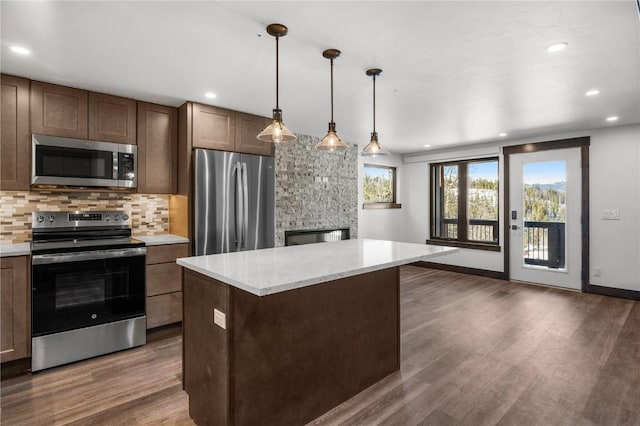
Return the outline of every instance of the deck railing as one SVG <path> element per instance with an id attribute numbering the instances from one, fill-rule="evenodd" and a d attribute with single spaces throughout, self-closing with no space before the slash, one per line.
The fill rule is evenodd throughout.
<path id="1" fill-rule="evenodd" d="M 497 242 L 498 236 L 498 221 L 494 220 L 474 219 L 470 219 L 467 232 L 468 240 L 472 241 L 489 242 Z M 458 218 L 450 218 L 448 219 L 444 219 L 444 226 L 442 238 L 458 238 Z"/>
<path id="2" fill-rule="evenodd" d="M 560 269 L 565 267 L 565 222 L 553 222 L 525 221 L 523 234 L 524 242 L 524 260 L 525 264 L 550 267 L 548 268 Z"/>

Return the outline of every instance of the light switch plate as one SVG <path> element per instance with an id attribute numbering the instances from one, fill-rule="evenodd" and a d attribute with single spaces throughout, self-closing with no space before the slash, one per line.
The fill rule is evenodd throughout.
<path id="1" fill-rule="evenodd" d="M 216 309 L 214 309 L 214 316 L 213 314 L 214 319 L 214 323 L 223 329 L 226 329 L 226 315 L 222 312 Z"/>
<path id="2" fill-rule="evenodd" d="M 603 212 L 602 219 L 605 220 L 619 220 L 620 218 L 620 214 L 619 210 L 615 209 L 604 209 Z"/>

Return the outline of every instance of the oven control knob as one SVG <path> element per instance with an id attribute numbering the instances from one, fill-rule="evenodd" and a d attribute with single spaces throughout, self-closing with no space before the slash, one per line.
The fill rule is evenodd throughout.
<path id="1" fill-rule="evenodd" d="M 97 317 L 97 313 L 96 315 L 95 313 L 91 315 L 91 319 L 96 319 Z"/>
<path id="2" fill-rule="evenodd" d="M 120 219 L 120 218 L 119 214 L 115 214 L 114 217 L 114 221 L 119 221 Z"/>
<path id="3" fill-rule="evenodd" d="M 42 222 L 44 221 L 44 216 L 42 215 L 38 215 L 37 218 L 37 222 L 41 223 Z"/>
<path id="4" fill-rule="evenodd" d="M 126 221 L 130 218 L 129 217 L 126 213 L 124 214 L 123 214 L 122 218 L 125 222 Z"/>
<path id="5" fill-rule="evenodd" d="M 109 214 L 105 214 L 105 221 L 109 222 L 111 219 L 110 215 Z"/>
<path id="6" fill-rule="evenodd" d="M 51 223 L 55 221 L 55 217 L 54 215 L 50 215 L 48 219 L 50 223 Z"/>

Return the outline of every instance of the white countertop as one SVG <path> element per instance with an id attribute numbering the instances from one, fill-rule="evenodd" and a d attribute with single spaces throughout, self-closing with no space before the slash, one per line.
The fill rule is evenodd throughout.
<path id="1" fill-rule="evenodd" d="M 365 239 L 353 239 L 340 241 L 273 248 L 258 250 L 183 258 L 175 260 L 179 265 L 259 296 L 271 294 L 410 263 L 458 251 L 457 248 Z"/>
<path id="2" fill-rule="evenodd" d="M 162 245 L 188 243 L 190 239 L 172 234 L 162 234 L 160 235 L 146 235 L 148 236 L 140 235 L 134 235 L 133 238 L 145 242 L 147 246 Z"/>
<path id="3" fill-rule="evenodd" d="M 30 243 L 26 242 L 27 243 L 3 244 L 0 245 L 0 257 L 23 256 L 27 256 L 31 254 L 30 249 Z"/>

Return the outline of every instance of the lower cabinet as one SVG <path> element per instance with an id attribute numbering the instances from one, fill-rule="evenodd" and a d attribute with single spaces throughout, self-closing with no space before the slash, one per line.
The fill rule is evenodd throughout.
<path id="1" fill-rule="evenodd" d="M 146 300 L 147 320 L 147 329 L 149 329 L 182 321 L 182 268 L 175 263 L 176 258 L 188 256 L 188 244 L 172 244 L 168 245 L 148 246 L 147 251 L 146 284 L 147 296 Z"/>
<path id="2" fill-rule="evenodd" d="M 30 357 L 31 347 L 30 297 L 29 271 L 30 265 L 28 256 L 0 257 L 0 363 Z"/>

